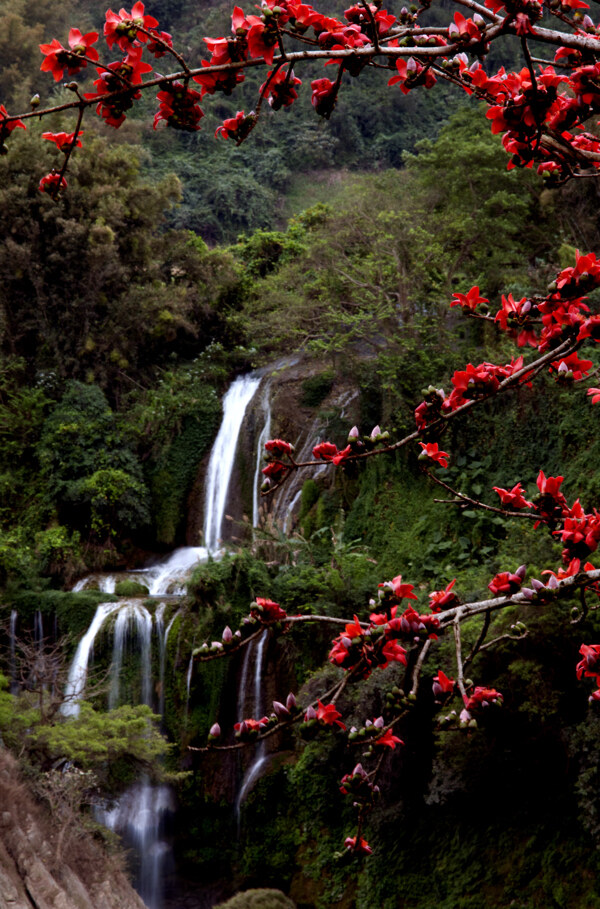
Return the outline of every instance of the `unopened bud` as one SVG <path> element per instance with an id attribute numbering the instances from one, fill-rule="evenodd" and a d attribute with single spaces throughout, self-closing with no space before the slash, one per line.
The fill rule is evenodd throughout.
<path id="1" fill-rule="evenodd" d="M 221 729 L 219 723 L 214 723 L 211 727 L 209 733 L 209 739 L 218 739 L 221 735 Z"/>
<path id="2" fill-rule="evenodd" d="M 36 92 L 31 98 L 29 103 L 33 111 L 35 109 L 39 106 L 40 102 L 40 95 Z"/>
<path id="3" fill-rule="evenodd" d="M 282 721 L 290 719 L 291 715 L 287 708 L 279 701 L 273 701 L 273 709 L 276 716 L 278 720 Z"/>

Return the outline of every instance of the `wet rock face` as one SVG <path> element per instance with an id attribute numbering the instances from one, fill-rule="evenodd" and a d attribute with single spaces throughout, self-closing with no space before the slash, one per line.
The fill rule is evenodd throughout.
<path id="1" fill-rule="evenodd" d="M 45 807 L 37 803 L 20 779 L 16 762 L 6 751 L 0 750 L 0 909 L 144 909 L 144 905 L 116 864 L 85 831 L 76 831 L 62 859 L 56 855 L 60 835 L 60 821 L 54 818 Z"/>

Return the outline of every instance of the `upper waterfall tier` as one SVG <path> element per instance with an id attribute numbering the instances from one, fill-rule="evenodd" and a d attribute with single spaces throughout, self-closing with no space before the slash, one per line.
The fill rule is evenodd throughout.
<path id="1" fill-rule="evenodd" d="M 231 475 L 233 468 L 238 440 L 245 412 L 260 383 L 260 377 L 251 374 L 237 379 L 230 387 L 223 400 L 223 417 L 219 431 L 211 452 L 206 481 L 205 509 L 204 514 L 204 544 L 210 554 L 218 551 Z"/>

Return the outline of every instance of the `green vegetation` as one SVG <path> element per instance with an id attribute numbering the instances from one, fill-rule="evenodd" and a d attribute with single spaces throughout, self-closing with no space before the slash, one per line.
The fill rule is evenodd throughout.
<path id="1" fill-rule="evenodd" d="M 575 247 L 597 248 L 600 234 L 595 193 L 585 181 L 551 193 L 529 172 L 505 171 L 506 155 L 479 110 L 447 107 L 449 127 L 429 100 L 385 93 L 367 81 L 346 86 L 331 122 L 316 122 L 305 106 L 259 125 L 254 143 L 240 149 L 212 142 L 215 124 L 255 97 L 258 77 L 250 74 L 241 99 L 222 98 L 199 135 L 144 134 L 133 121 L 116 142 L 91 133 L 74 160 L 69 192 L 56 205 L 38 191 L 40 138 L 16 131 L 10 155 L 0 159 L 0 591 L 23 625 L 32 627 L 38 610 L 75 644 L 106 594 L 65 590 L 89 569 L 137 565 L 148 554 L 185 543 L 187 505 L 220 422 L 222 390 L 237 373 L 297 350 L 312 361 L 298 405 L 323 422 L 335 443 L 344 445 L 351 422 L 325 408 L 336 382 L 358 389 L 361 432 L 379 423 L 393 434 L 410 430 L 423 385 L 444 383 L 463 364 L 510 354 L 491 326 L 466 320 L 447 306 L 452 294 L 477 284 L 494 307 L 501 292 L 522 296 L 543 287 L 557 265 L 572 264 Z M 215 717 L 234 723 L 232 693 L 239 681 L 240 661 L 196 662 L 187 699 L 190 651 L 239 624 L 255 596 L 269 596 L 293 612 L 365 615 L 378 582 L 401 573 L 418 585 L 418 604 L 455 577 L 463 598 L 482 595 L 492 573 L 526 563 L 536 577 L 557 554 L 553 538 L 472 510 L 440 505 L 413 452 L 339 475 L 334 484 L 308 477 L 301 492 L 296 533 L 288 538 L 267 527 L 250 545 L 197 569 L 168 639 L 164 729 L 179 748 L 167 756 L 171 769 L 194 769 L 179 784 L 178 863 L 191 875 L 218 876 L 246 890 L 225 906 L 282 906 L 290 903 L 264 886 L 284 889 L 300 907 L 488 908 L 600 907 L 596 845 L 600 832 L 598 726 L 572 671 L 581 639 L 600 630 L 594 615 L 573 629 L 561 610 L 530 608 L 527 637 L 480 655 L 473 671 L 508 693 L 502 713 L 470 735 L 435 731 L 428 692 L 402 733 L 408 746 L 389 755 L 382 801 L 368 823 L 377 852 L 360 865 L 340 849 L 354 815 L 338 791 L 350 761 L 334 734 L 308 743 L 286 739 L 243 805 L 240 841 L 227 799 L 239 781 L 240 766 L 212 757 L 196 764 L 186 745 L 202 746 Z M 491 485 L 532 484 L 540 467 L 553 476 L 569 465 L 563 489 L 569 497 L 580 491 L 586 508 L 598 503 L 600 436 L 584 396 L 540 381 L 535 395 L 525 389 L 447 431 L 452 466 L 443 474 L 453 486 L 491 501 Z M 166 750 L 145 707 L 122 707 L 104 714 L 99 697 L 68 721 L 41 686 L 15 695 L 0 691 L 0 731 L 4 743 L 42 775 L 64 760 L 94 774 L 104 791 L 119 791 L 141 767 L 153 769 Z M 19 1 L 0 16 L 0 95 L 16 107 L 38 86 L 24 59 L 48 30 L 63 30 L 73 6 Z M 336 675 L 325 662 L 329 635 L 304 626 L 269 642 L 282 691 L 301 688 L 305 702 Z M 162 0 L 152 10 L 174 28 L 185 17 L 190 46 L 199 48 L 206 30 L 221 34 L 220 5 L 191 10 L 186 0 Z M 380 714 L 397 671 L 345 691 L 340 705 L 351 723 Z M 117 585 L 117 596 L 146 596 L 146 586 L 128 580 Z M 93 25 L 96 9 L 81 2 L 81 27 Z M 48 147 L 41 152 L 49 170 L 57 156 Z M 508 617 L 494 621 L 499 636 L 510 626 Z M 105 640 L 99 664 L 109 663 Z"/>

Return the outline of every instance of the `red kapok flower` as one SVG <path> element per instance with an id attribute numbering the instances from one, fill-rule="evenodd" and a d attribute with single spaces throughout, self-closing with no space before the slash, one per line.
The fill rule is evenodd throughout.
<path id="1" fill-rule="evenodd" d="M 488 299 L 480 297 L 479 288 L 478 286 L 474 286 L 466 294 L 458 293 L 454 293 L 452 302 L 450 304 L 451 307 L 460 306 L 465 310 L 470 311 L 474 311 L 479 304 L 485 303 L 489 303 Z"/>
<path id="2" fill-rule="evenodd" d="M 490 583 L 488 587 L 493 594 L 497 596 L 509 596 L 519 591 L 523 583 L 526 571 L 526 567 L 522 564 L 515 573 L 503 572 L 496 575 Z"/>
<path id="3" fill-rule="evenodd" d="M 329 442 L 323 442 L 316 445 L 313 449 L 312 453 L 314 458 L 330 461 L 338 454 L 337 446 Z"/>
<path id="4" fill-rule="evenodd" d="M 264 622 L 277 621 L 287 618 L 287 614 L 277 603 L 266 598 L 257 597 L 251 608 L 251 614 Z"/>
<path id="5" fill-rule="evenodd" d="M 345 730 L 346 728 L 344 724 L 340 721 L 341 714 L 333 704 L 323 705 L 321 701 L 317 701 L 316 717 L 319 723 L 330 726 L 334 724 L 338 725 L 341 729 Z"/>
<path id="6" fill-rule="evenodd" d="M 350 851 L 356 854 L 368 855 L 372 854 L 372 849 L 364 838 L 355 836 L 356 837 L 347 837 L 344 842 L 344 846 Z"/>
<path id="7" fill-rule="evenodd" d="M 421 442 L 419 443 L 422 449 L 422 451 L 419 457 L 420 461 L 428 459 L 439 463 L 441 467 L 446 468 L 448 467 L 448 458 L 449 456 L 447 452 L 439 450 L 439 447 L 437 443 L 430 443 L 426 444 Z"/>
<path id="8" fill-rule="evenodd" d="M 235 118 L 226 119 L 215 131 L 215 136 L 220 135 L 223 139 L 233 138 L 238 145 L 247 137 L 256 124 L 257 118 L 255 113 L 251 112 L 247 115 L 242 111 L 238 111 Z"/>
<path id="9" fill-rule="evenodd" d="M 265 97 L 267 98 L 270 105 L 274 110 L 278 110 L 282 107 L 289 107 L 298 97 L 297 92 L 295 87 L 302 84 L 300 79 L 295 77 L 292 70 L 288 72 L 285 68 L 279 69 L 270 81 L 271 71 L 267 75 L 267 81 L 261 86 L 260 90 L 261 94 L 266 89 Z"/>
<path id="10" fill-rule="evenodd" d="M 294 448 L 289 442 L 279 439 L 275 439 L 271 440 L 268 440 L 265 444 L 266 451 L 275 458 L 280 458 L 286 455 L 290 456 L 293 454 Z"/>
<path id="11" fill-rule="evenodd" d="M 155 29 L 158 25 L 158 21 L 151 16 L 144 14 L 144 4 L 138 0 L 132 8 L 131 13 L 122 8 L 118 14 L 109 9 L 106 13 L 106 21 L 104 27 L 104 34 L 108 47 L 112 48 L 115 43 L 124 51 L 128 51 L 132 46 L 135 40 L 146 42 L 147 36 L 138 30 L 141 28 L 146 30 Z"/>
<path id="12" fill-rule="evenodd" d="M 589 388 L 587 392 L 587 396 L 591 396 L 591 403 L 594 405 L 600 402 L 600 388 Z"/>
<path id="13" fill-rule="evenodd" d="M 521 483 L 517 483 L 510 491 L 497 487 L 492 487 L 500 496 L 501 504 L 516 508 L 529 508 L 533 507 L 533 504 L 525 499 L 523 494 L 524 490 Z"/>
<path id="14" fill-rule="evenodd" d="M 577 665 L 576 670 L 578 680 L 583 676 L 588 677 L 597 677 L 600 673 L 600 645 L 588 645 L 582 644 L 579 651 L 583 658 Z"/>
<path id="15" fill-rule="evenodd" d="M 565 477 L 546 477 L 541 469 L 536 481 L 540 494 L 544 496 L 550 496 L 554 498 L 563 495 L 560 492 L 560 487 Z"/>
<path id="16" fill-rule="evenodd" d="M 40 68 L 43 72 L 51 72 L 56 82 L 64 78 L 65 73 L 69 76 L 74 76 L 87 66 L 88 61 L 81 58 L 85 57 L 94 62 L 99 59 L 98 51 L 91 46 L 98 40 L 98 33 L 92 32 L 82 35 L 79 29 L 73 28 L 69 31 L 68 42 L 68 49 L 64 48 L 55 38 L 50 44 L 39 45 L 40 50 L 45 57 Z"/>
<path id="17" fill-rule="evenodd" d="M 396 735 L 392 734 L 391 730 L 387 730 L 384 734 L 373 740 L 373 744 L 377 746 L 381 746 L 390 747 L 393 751 L 398 743 L 404 746 L 404 742 Z"/>
<path id="18" fill-rule="evenodd" d="M 157 59 L 163 57 L 167 53 L 169 48 L 172 48 L 172 37 L 170 34 L 163 31 L 158 31 L 154 29 L 150 29 L 151 37 L 149 37 L 146 45 L 149 52 L 153 54 Z"/>
<path id="19" fill-rule="evenodd" d="M 443 671 L 439 670 L 437 675 L 434 677 L 432 687 L 435 700 L 442 700 L 447 695 L 453 692 L 455 683 L 455 681 L 444 674 Z"/>
<path id="20" fill-rule="evenodd" d="M 494 689 L 483 687 L 476 687 L 470 697 L 464 699 L 466 710 L 470 712 L 476 712 L 477 710 L 484 709 L 493 704 L 502 705 L 503 698 L 501 693 Z"/>
<path id="21" fill-rule="evenodd" d="M 10 120 L 8 119 L 9 115 L 4 106 L 0 103 L 0 140 L 3 140 L 5 136 L 10 134 L 16 127 L 26 129 L 25 125 L 21 120 L 16 118 Z"/>
<path id="22" fill-rule="evenodd" d="M 199 123 L 204 114 L 197 103 L 201 97 L 200 93 L 190 89 L 180 81 L 166 84 L 157 95 L 157 99 L 160 103 L 159 109 L 154 118 L 153 126 L 155 130 L 160 122 L 164 121 L 166 125 L 172 128 L 184 131 L 196 131 L 200 129 Z"/>
<path id="23" fill-rule="evenodd" d="M 57 173 L 50 173 L 41 178 L 38 189 L 39 188 L 40 191 L 52 194 L 59 192 L 67 188 L 67 181 Z"/>
<path id="24" fill-rule="evenodd" d="M 337 91 L 334 83 L 325 77 L 311 82 L 312 94 L 311 101 L 316 113 L 328 120 L 334 108 L 337 98 Z"/>
<path id="25" fill-rule="evenodd" d="M 55 143 L 58 149 L 64 152 L 68 151 L 73 144 L 75 133 L 68 134 L 64 132 L 56 133 L 46 132 L 42 134 L 42 138 L 43 138 Z M 79 131 L 77 140 L 74 147 L 82 147 L 82 144 L 79 138 L 82 134 L 82 131 Z"/>
<path id="26" fill-rule="evenodd" d="M 452 589 L 457 579 L 453 579 L 443 590 L 436 591 L 429 593 L 429 606 L 432 612 L 435 613 L 451 608 L 458 604 L 459 599 L 457 595 Z"/>

